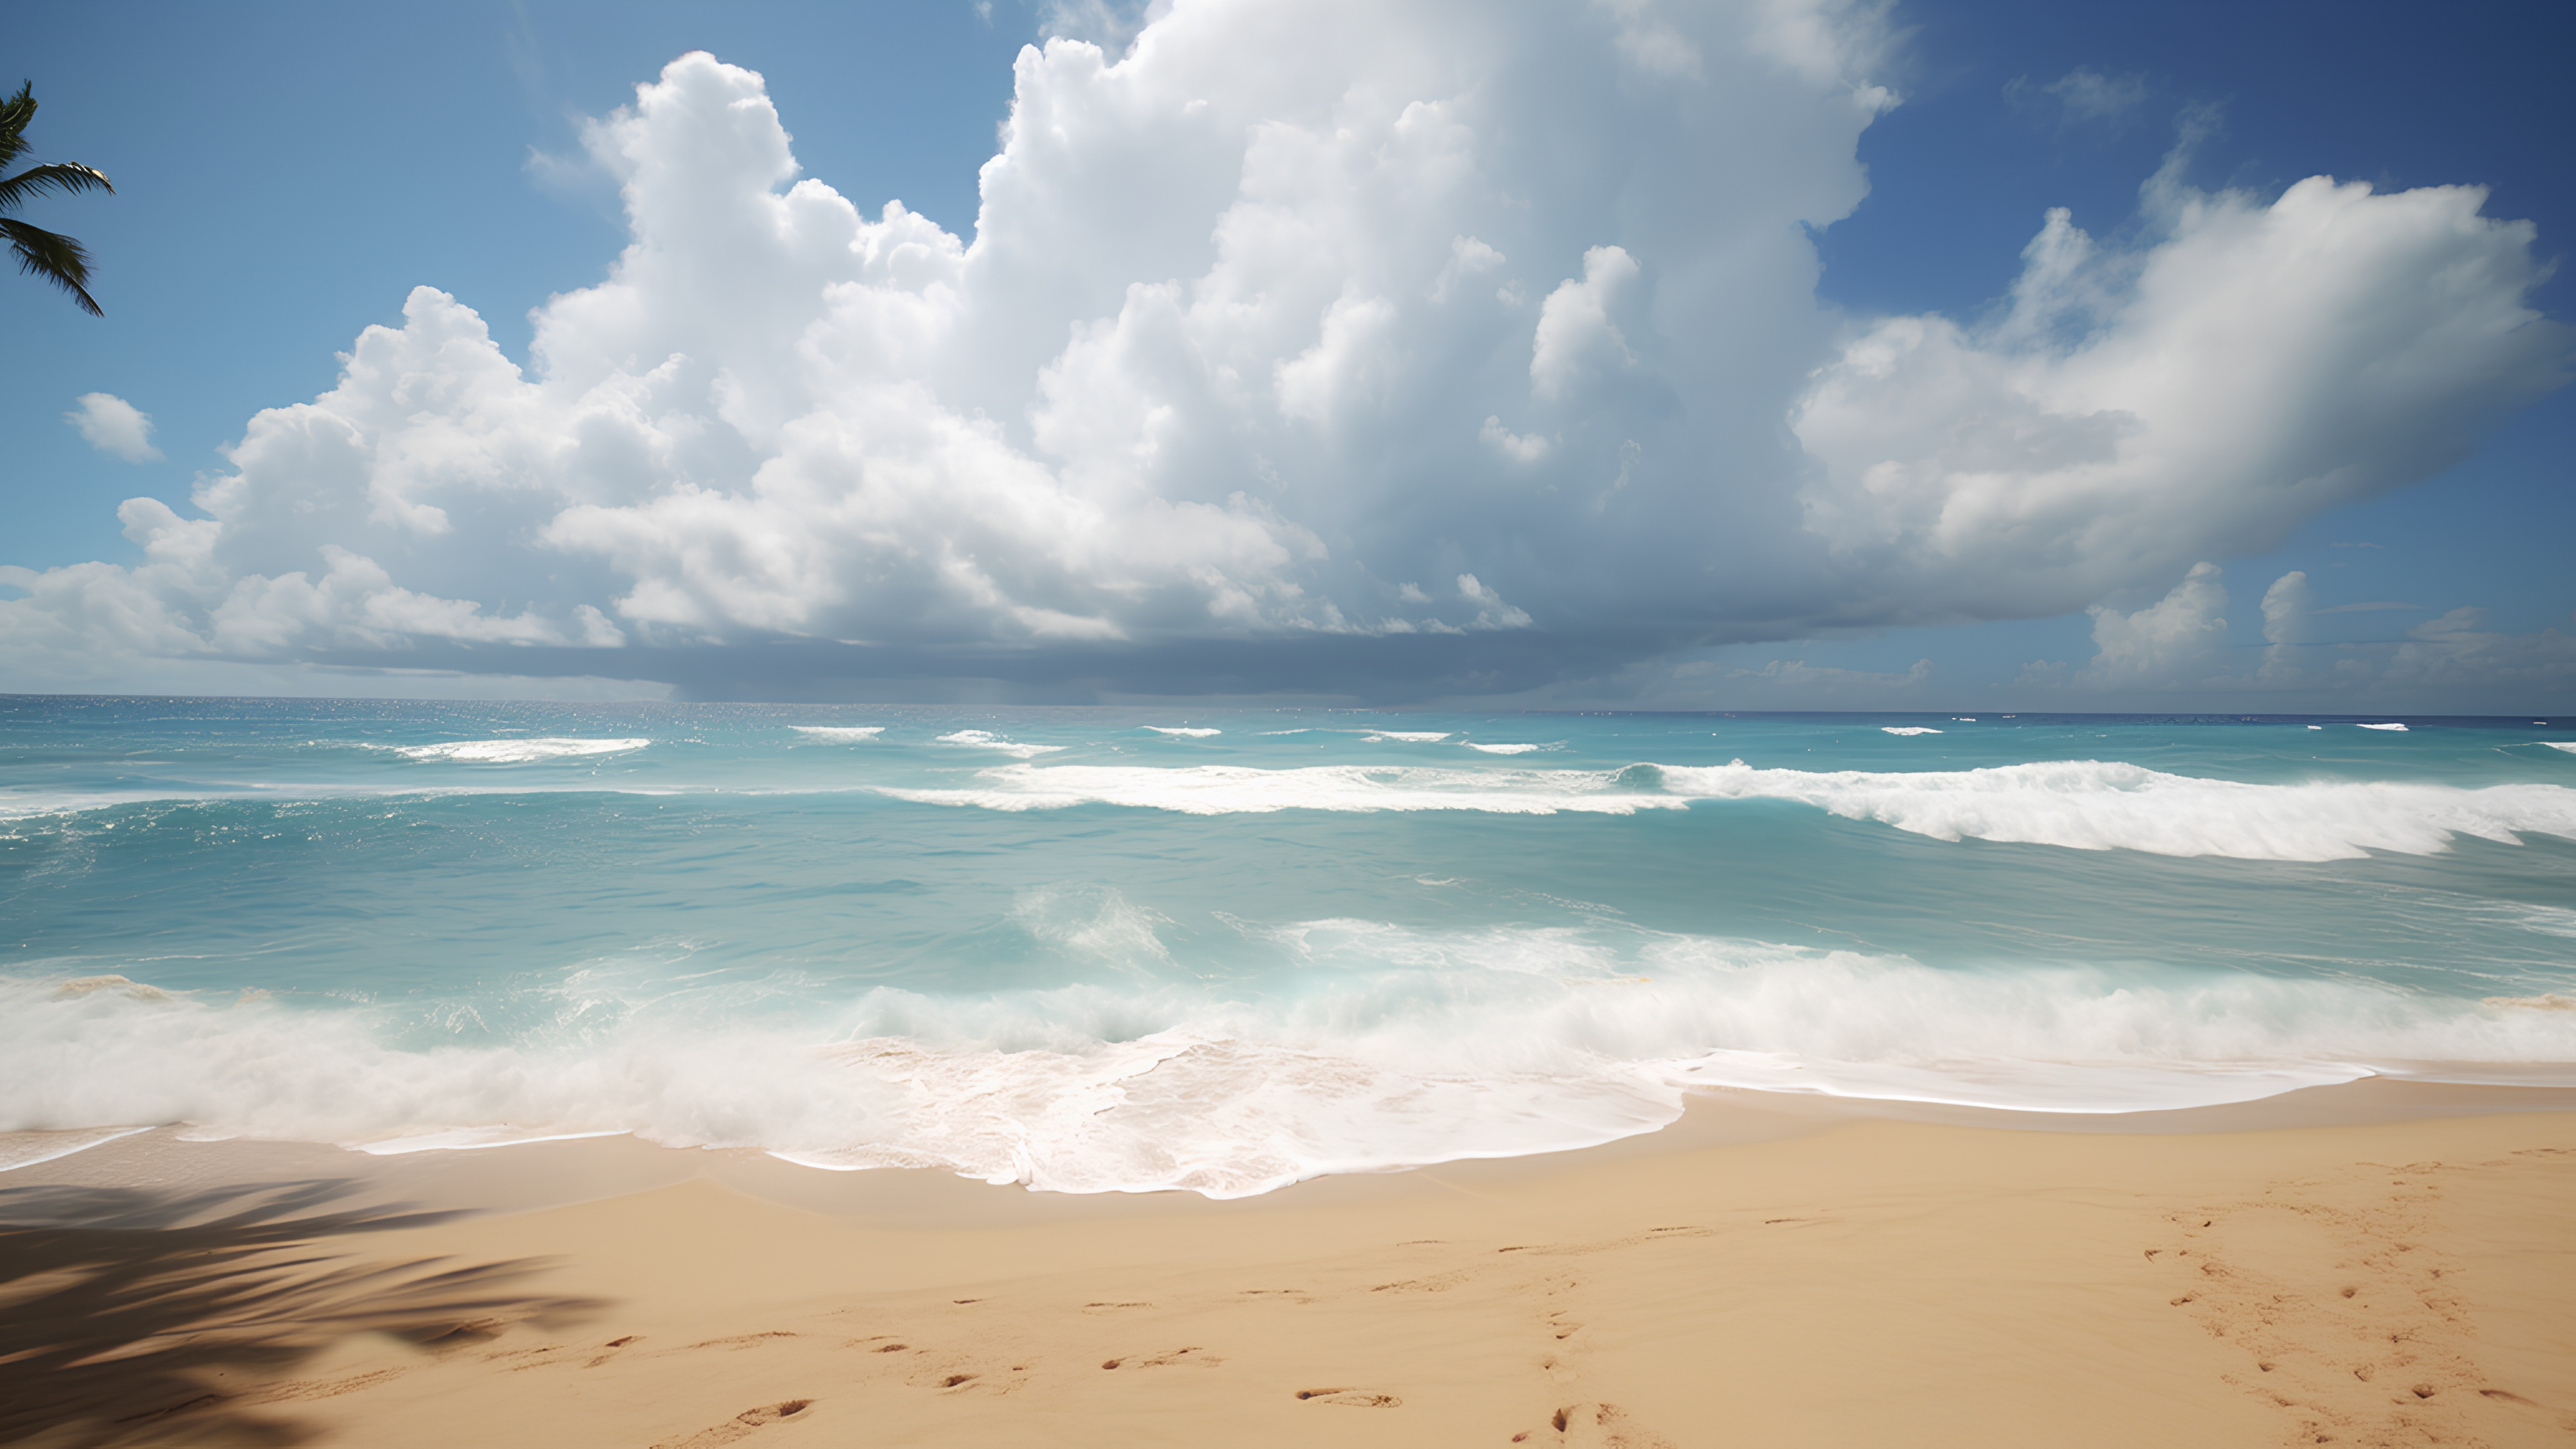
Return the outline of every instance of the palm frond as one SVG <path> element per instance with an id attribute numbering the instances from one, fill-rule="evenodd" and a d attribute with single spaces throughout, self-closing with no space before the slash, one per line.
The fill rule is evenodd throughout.
<path id="1" fill-rule="evenodd" d="M 23 133 L 38 107 L 32 96 L 32 83 L 27 81 L 16 95 L 0 103 L 0 168 L 5 168 L 29 148 Z"/>
<path id="2" fill-rule="evenodd" d="M 0 217 L 0 236 L 6 236 L 12 252 L 19 258 L 22 272 L 42 278 L 66 291 L 83 310 L 94 316 L 103 316 L 103 310 L 87 291 L 88 256 L 84 247 L 72 238 L 54 233 L 11 218 Z"/>
<path id="3" fill-rule="evenodd" d="M 50 193 L 71 194 L 91 190 L 102 190 L 113 193 L 114 188 L 105 174 L 88 166 L 67 162 L 40 165 L 0 181 L 0 209 L 14 208 L 30 198 Z"/>

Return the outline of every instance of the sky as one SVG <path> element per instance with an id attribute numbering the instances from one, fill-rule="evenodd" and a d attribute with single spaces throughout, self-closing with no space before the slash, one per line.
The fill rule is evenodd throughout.
<path id="1" fill-rule="evenodd" d="M 2563 5 L 1730 3 L 603 4 L 57 6 L 14 27 L 36 158 L 97 165 L 119 189 L 22 210 L 92 248 L 101 320 L 28 278 L 1 287 L 0 691 L 929 701 L 1258 700 L 1549 708 L 2576 713 L 2576 428 L 2566 251 L 2576 203 L 2553 140 L 2574 132 Z"/>

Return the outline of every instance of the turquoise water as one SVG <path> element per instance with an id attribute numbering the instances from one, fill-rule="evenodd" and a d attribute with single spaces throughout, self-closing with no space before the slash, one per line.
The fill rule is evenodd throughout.
<path id="1" fill-rule="evenodd" d="M 2376 1072 L 2575 1080 L 2576 721 L 2175 720 L 2028 716 L 1600 716 L 1251 711 L 124 700 L 0 697 L 0 1130 L 185 1121 L 199 1136 L 258 1135 L 402 1150 L 591 1132 L 764 1148 L 815 1166 L 930 1165 L 1066 1191 L 1182 1187 L 1231 1196 L 1326 1172 L 1567 1147 L 1661 1126 L 1695 1083 L 2089 1112 L 2233 1101 Z"/>

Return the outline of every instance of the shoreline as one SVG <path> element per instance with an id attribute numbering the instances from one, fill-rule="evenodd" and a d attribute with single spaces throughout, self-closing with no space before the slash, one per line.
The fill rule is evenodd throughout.
<path id="1" fill-rule="evenodd" d="M 937 1167 L 836 1168 L 807 1165 L 760 1148 L 665 1147 L 626 1133 L 599 1133 L 378 1153 L 354 1145 L 254 1138 L 187 1139 L 184 1124 L 0 1133 L 0 1223 L 17 1191 L 41 1186 L 106 1190 L 201 1191 L 281 1181 L 332 1181 L 344 1200 L 445 1212 L 521 1212 L 591 1201 L 704 1178 L 764 1200 L 821 1212 L 854 1211 L 914 1179 L 934 1179 L 1041 1202 L 1178 1199 L 1244 1203 L 1315 1189 L 1320 1183 L 1378 1178 L 1438 1169 L 1507 1170 L 1509 1164 L 1663 1154 L 1691 1148 L 1810 1135 L 1844 1122 L 1883 1121 L 2076 1136 L 2217 1134 L 2527 1113 L 2576 1112 L 2576 1087 L 2373 1076 L 2236 1102 L 2136 1112 L 2057 1112 L 1717 1086 L 1691 1088 L 1680 1117 L 1661 1127 L 1579 1147 L 1322 1174 L 1264 1193 L 1215 1200 L 1189 1190 L 1067 1192 L 988 1182 Z M 2483 1073 L 2510 1077 L 2515 1064 L 2481 1066 Z M 2559 1064 L 2533 1064 L 2534 1073 L 2564 1076 Z"/>
<path id="2" fill-rule="evenodd" d="M 1584 1150 L 1325 1178 L 1252 1198 L 1015 1192 L 929 1170 L 827 1173 L 748 1153 L 673 1151 L 619 1137 L 378 1158 L 302 1144 L 180 1143 L 153 1131 L 0 1176 L 15 1292 L 0 1320 L 0 1437 L 46 1445 L 203 1442 L 592 1445 L 1110 1443 L 1924 1444 L 2565 1442 L 2576 1412 L 2576 1092 L 2377 1081 L 2128 1121 L 1998 1122 L 2010 1114 L 1734 1092 L 1698 1096 L 1674 1127 Z M 66 1341 L 59 1303 L 24 1289 L 144 1255 L 167 1271 L 229 1251 L 296 1307 L 259 1333 L 171 1309 L 120 1346 Z"/>

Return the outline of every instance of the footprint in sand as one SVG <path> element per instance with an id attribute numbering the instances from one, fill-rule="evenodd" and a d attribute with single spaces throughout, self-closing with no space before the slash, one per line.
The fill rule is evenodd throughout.
<path id="1" fill-rule="evenodd" d="M 716 1449 L 720 1446 L 732 1444 L 766 1427 L 795 1417 L 807 1411 L 814 1401 L 810 1399 L 794 1399 L 746 1410 L 729 1420 L 683 1439 L 659 1441 L 652 1449 Z"/>
<path id="2" fill-rule="evenodd" d="M 1600 1449 L 1677 1449 L 1673 1441 L 1637 1425 L 1624 1409 L 1609 1403 L 1583 1403 L 1560 1408 L 1550 1418 L 1547 1430 L 1515 1433 L 1512 1443 L 1536 1442 L 1558 1446 L 1583 1446 Z"/>
<path id="3" fill-rule="evenodd" d="M 1250 1289 L 1239 1290 L 1239 1296 L 1269 1298 L 1301 1306 L 1311 1303 L 1313 1298 L 1306 1290 L 1294 1288 Z"/>
<path id="4" fill-rule="evenodd" d="M 1141 1368 L 1161 1367 L 1184 1363 L 1213 1368 L 1221 1365 L 1225 1361 L 1220 1357 L 1209 1355 L 1202 1347 L 1187 1346 L 1146 1357 L 1124 1356 L 1106 1360 L 1099 1366 L 1105 1370 L 1114 1370 L 1126 1366 Z"/>
<path id="5" fill-rule="evenodd" d="M 1387 1408 L 1401 1407 L 1403 1401 L 1397 1396 L 1349 1388 L 1325 1387 L 1299 1390 L 1295 1396 L 1302 1401 L 1356 1407 Z"/>
<path id="6" fill-rule="evenodd" d="M 725 1337 L 687 1345 L 690 1350 L 713 1348 L 741 1349 L 765 1345 L 775 1340 L 800 1337 L 796 1332 L 784 1330 L 772 1330 Z"/>

